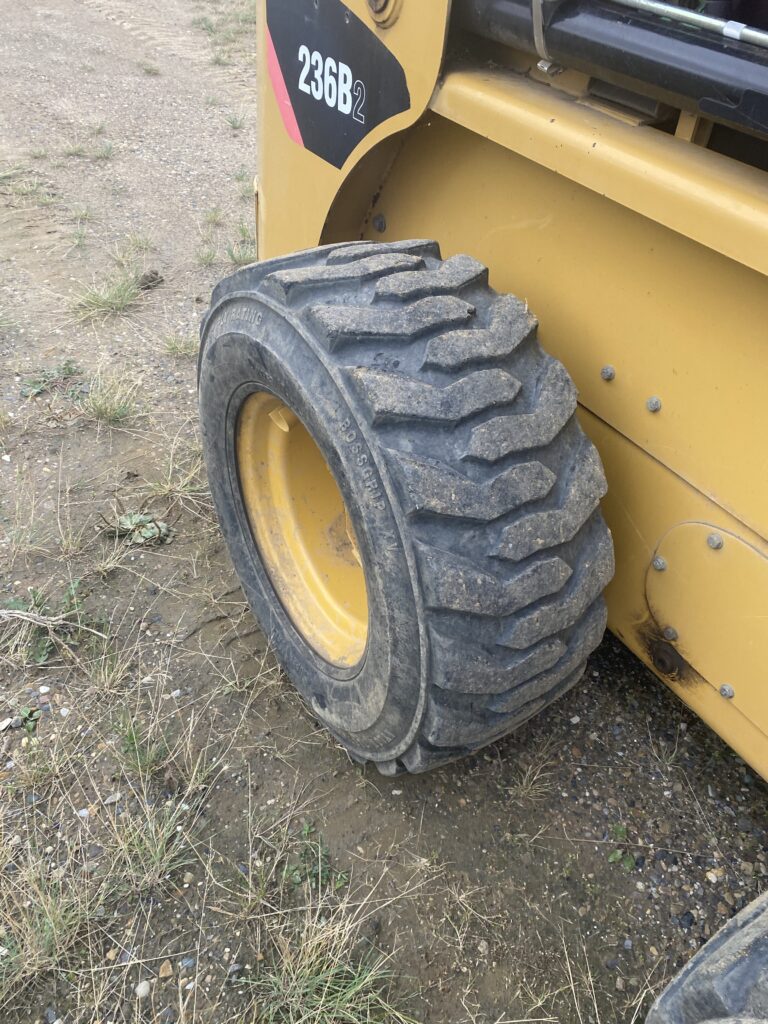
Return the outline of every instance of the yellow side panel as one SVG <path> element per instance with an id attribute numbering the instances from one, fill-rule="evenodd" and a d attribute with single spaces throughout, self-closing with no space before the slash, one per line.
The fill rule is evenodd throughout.
<path id="1" fill-rule="evenodd" d="M 757 608 L 765 608 L 766 582 L 759 565 L 768 555 L 767 545 L 644 452 L 588 412 L 582 411 L 580 420 L 601 453 L 610 487 L 602 506 L 613 535 L 616 553 L 616 575 L 607 592 L 610 628 L 628 646 L 764 778 L 768 778 L 767 698 L 765 680 L 765 659 L 761 664 L 758 650 L 766 645 L 766 630 L 751 618 L 746 627 L 751 630 L 754 660 L 749 667 L 737 645 L 744 640 L 744 631 L 730 632 L 731 623 L 743 616 L 746 621 Z M 759 566 L 743 578 L 736 565 L 719 580 L 717 593 L 701 571 L 688 577 L 688 569 L 700 564 L 698 559 L 677 567 L 677 586 L 673 597 L 670 590 L 656 610 L 661 622 L 652 618 L 646 602 L 646 582 L 650 570 L 660 577 L 650 566 L 660 538 L 671 536 L 677 523 L 708 523 L 728 541 L 728 535 L 740 535 L 754 552 Z M 697 667 L 712 674 L 706 679 L 691 667 L 665 675 L 653 661 L 664 649 L 663 628 L 672 626 L 680 635 L 679 649 Z M 725 665 L 737 670 L 738 691 L 733 700 L 720 696 L 719 687 L 735 678 L 725 674 Z M 727 608 L 728 617 L 718 624 L 717 615 Z"/>
<path id="2" fill-rule="evenodd" d="M 725 700 L 731 700 L 737 709 L 768 736 L 768 703 L 765 684 L 768 680 L 768 560 L 764 552 L 746 543 L 737 536 L 707 523 L 685 523 L 675 527 L 661 539 L 655 553 L 655 561 L 647 570 L 646 592 L 649 607 L 656 622 L 672 626 L 677 634 L 675 646 Z M 733 599 L 740 593 L 749 595 L 747 602 Z"/>
<path id="3" fill-rule="evenodd" d="M 385 138 L 412 125 L 426 108 L 435 86 L 442 61 L 451 0 L 432 0 L 401 5 L 399 16 L 388 28 L 377 25 L 371 16 L 367 0 L 345 0 L 346 6 L 375 32 L 404 68 L 411 100 L 411 109 L 388 120 L 367 135 L 340 170 L 293 142 L 286 131 L 267 71 L 266 4 L 259 2 L 258 39 L 259 94 L 258 213 L 258 250 L 260 259 L 269 258 L 317 244 L 329 209 L 338 190 L 353 167 L 363 156 Z M 284 74 L 299 73 L 298 61 L 294 69 L 284 69 Z"/>
<path id="4" fill-rule="evenodd" d="M 579 386 L 583 420 L 605 463 L 609 488 L 604 510 L 616 542 L 617 576 L 608 591 L 609 625 L 688 704 L 764 776 L 768 777 L 767 697 L 760 656 L 766 632 L 753 618 L 746 630 L 760 638 L 748 664 L 733 653 L 733 643 L 745 643 L 745 632 L 719 637 L 714 626 L 722 616 L 726 626 L 765 607 L 768 578 L 762 568 L 768 552 L 768 287 L 763 274 L 573 180 L 433 114 L 407 139 L 376 203 L 387 230 L 366 234 L 380 239 L 439 238 L 444 255 L 468 251 L 490 267 L 492 286 L 525 298 L 540 320 L 542 344 L 564 362 Z M 681 570 L 671 604 L 681 605 L 676 617 L 665 601 L 656 621 L 648 607 L 645 582 L 657 547 L 675 526 L 691 522 L 708 524 L 759 552 L 748 573 L 736 565 L 715 585 L 696 559 Z M 738 699 L 720 696 L 726 664 L 738 665 Z M 664 637 L 664 627 L 673 627 L 683 639 L 677 648 Z M 612 138 L 609 124 L 601 133 L 604 161 Z M 601 369 L 613 366 L 614 379 L 603 380 Z M 646 402 L 658 397 L 661 408 L 652 413 Z"/>
<path id="5" fill-rule="evenodd" d="M 571 180 L 435 116 L 410 135 L 375 208 L 386 218 L 387 232 L 379 238 L 436 237 L 446 255 L 466 251 L 490 266 L 492 286 L 525 299 L 540 320 L 542 344 L 565 363 L 578 385 L 581 403 L 763 536 L 768 536 L 768 283 L 766 277 Z M 615 367 L 615 380 L 602 380 L 601 367 Z M 646 402 L 658 397 L 661 409 L 650 413 Z M 609 144 L 606 128 L 602 147 Z"/>

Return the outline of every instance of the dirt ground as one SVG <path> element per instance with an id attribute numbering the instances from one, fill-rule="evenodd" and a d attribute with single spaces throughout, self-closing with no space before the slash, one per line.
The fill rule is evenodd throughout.
<path id="1" fill-rule="evenodd" d="M 424 777 L 387 779 L 355 766 L 302 709 L 249 614 L 216 527 L 201 468 L 195 408 L 196 328 L 213 284 L 234 266 L 251 260 L 254 131 L 253 8 L 241 0 L 22 0 L 4 7 L 0 47 L 0 797 L 0 1020 L 15 1022 L 312 1022 L 417 1021 L 423 1024 L 500 1024 L 515 1021 L 620 1024 L 642 1020 L 654 994 L 721 924 L 762 890 L 766 876 L 766 785 L 615 642 L 606 638 L 577 689 L 519 733 L 473 759 Z"/>

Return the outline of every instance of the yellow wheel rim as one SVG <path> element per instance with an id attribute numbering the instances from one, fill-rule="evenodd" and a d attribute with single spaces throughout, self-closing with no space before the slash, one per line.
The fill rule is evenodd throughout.
<path id="1" fill-rule="evenodd" d="M 368 636 L 368 605 L 365 579 L 357 542 L 341 492 L 318 446 L 300 419 L 274 395 L 258 391 L 247 398 L 240 412 L 236 441 L 236 453 L 241 489 L 253 535 L 277 596 L 303 638 L 323 659 L 340 666 L 352 666 L 362 659 Z"/>

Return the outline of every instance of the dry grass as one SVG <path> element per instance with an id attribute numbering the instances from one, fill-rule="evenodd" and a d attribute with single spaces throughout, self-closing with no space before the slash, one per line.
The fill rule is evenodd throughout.
<path id="1" fill-rule="evenodd" d="M 197 358 L 199 346 L 199 339 L 197 335 L 192 333 L 187 334 L 175 333 L 167 336 L 164 340 L 164 348 L 167 354 L 174 358 L 188 360 L 193 360 Z"/>
<path id="2" fill-rule="evenodd" d="M 138 383 L 127 379 L 123 376 L 104 376 L 100 370 L 90 381 L 87 392 L 78 405 L 85 418 L 104 426 L 115 427 L 123 426 L 136 417 L 138 410 L 137 395 L 139 387 Z"/>
<path id="3" fill-rule="evenodd" d="M 544 800 L 553 791 L 555 772 L 557 763 L 553 756 L 554 752 L 551 744 L 545 742 L 538 751 L 533 751 L 529 763 L 524 767 L 518 768 L 515 780 L 505 789 L 512 802 L 520 806 L 534 804 Z"/>
<path id="4" fill-rule="evenodd" d="M 84 884 L 76 877 L 75 866 L 81 853 L 76 848 L 67 851 L 68 859 L 63 871 L 42 851 L 32 846 L 21 847 L 9 844 L 7 836 L 0 843 L 0 855 L 4 863 L 15 863 L 16 872 L 5 872 L 3 885 L 0 889 L 0 1008 L 6 1007 L 31 984 L 50 972 L 61 972 L 72 966 L 78 946 L 104 902 L 111 894 L 110 872 Z"/>
<path id="5" fill-rule="evenodd" d="M 74 307 L 74 314 L 82 321 L 101 319 L 124 314 L 137 303 L 142 293 L 139 283 L 139 277 L 135 270 L 119 269 L 100 282 L 95 282 L 81 293 Z"/>

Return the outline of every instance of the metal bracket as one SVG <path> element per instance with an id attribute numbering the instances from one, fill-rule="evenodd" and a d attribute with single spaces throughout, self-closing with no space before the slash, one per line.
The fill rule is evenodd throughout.
<path id="1" fill-rule="evenodd" d="M 547 49 L 545 35 L 545 20 L 544 7 L 547 0 L 531 0 L 531 5 L 532 21 L 534 45 L 537 53 L 542 60 L 548 64 L 553 64 L 552 59 Z"/>

